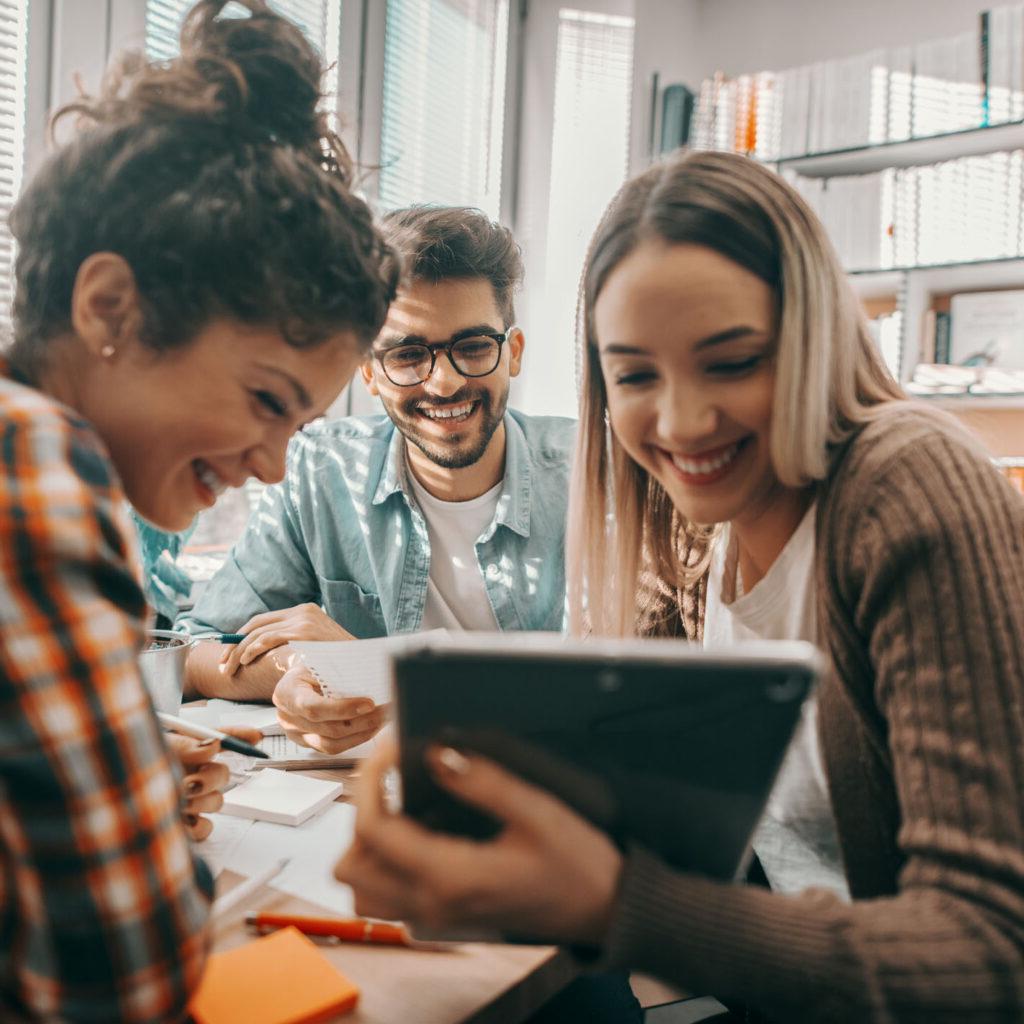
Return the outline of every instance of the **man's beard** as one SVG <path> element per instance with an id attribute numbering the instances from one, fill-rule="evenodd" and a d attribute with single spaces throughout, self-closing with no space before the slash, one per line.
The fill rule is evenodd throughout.
<path id="1" fill-rule="evenodd" d="M 406 439 L 413 444 L 434 464 L 446 469 L 461 469 L 473 465 L 482 458 L 494 434 L 502 422 L 507 405 L 509 389 L 507 387 L 496 403 L 492 402 L 492 395 L 487 389 L 474 394 L 469 388 L 441 401 L 417 400 L 400 403 L 383 402 L 386 412 Z M 476 422 L 463 434 L 453 434 L 446 443 L 420 432 L 419 425 L 422 419 L 417 409 L 426 405 L 452 405 L 464 402 L 478 402 L 478 407 L 471 415 Z"/>

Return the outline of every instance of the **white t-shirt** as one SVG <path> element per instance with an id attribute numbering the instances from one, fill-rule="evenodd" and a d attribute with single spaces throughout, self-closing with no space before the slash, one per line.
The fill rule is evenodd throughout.
<path id="1" fill-rule="evenodd" d="M 477 540 L 493 520 L 502 488 L 502 481 L 477 498 L 462 502 L 443 501 L 431 495 L 409 470 L 408 475 L 414 495 L 427 523 L 430 548 L 430 566 L 421 629 L 435 629 L 495 631 L 499 628 L 480 569 L 475 547 Z"/>
<path id="2" fill-rule="evenodd" d="M 811 887 L 826 888 L 849 900 L 817 731 L 817 702 L 813 696 L 804 703 L 801 718 L 753 839 L 753 846 L 774 891 L 793 894 Z M 746 594 L 738 585 L 737 550 L 727 527 L 715 548 L 709 574 L 704 626 L 705 647 L 726 647 L 738 641 L 760 639 L 818 641 L 814 574 L 815 510 L 813 504 L 765 576 Z"/>

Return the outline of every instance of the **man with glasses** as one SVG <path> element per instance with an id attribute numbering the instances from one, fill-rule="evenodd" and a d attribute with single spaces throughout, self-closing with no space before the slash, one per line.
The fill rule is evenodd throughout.
<path id="1" fill-rule="evenodd" d="M 363 638 L 435 628 L 483 630 L 559 630 L 564 611 L 564 526 L 575 423 L 560 417 L 529 417 L 507 408 L 511 379 L 520 373 L 526 339 L 514 323 L 513 294 L 522 279 L 521 255 L 510 233 L 475 210 L 415 207 L 388 215 L 383 230 L 403 260 L 407 277 L 362 373 L 369 393 L 379 396 L 387 416 L 354 417 L 311 425 L 291 443 L 285 481 L 267 490 L 245 533 L 187 618 L 178 623 L 194 633 L 245 633 L 239 645 L 197 644 L 189 661 L 188 686 L 200 695 L 273 699 L 290 736 L 328 752 L 339 752 L 365 740 L 381 726 L 384 712 L 369 701 L 324 697 L 304 670 L 286 672 L 289 641 Z"/>

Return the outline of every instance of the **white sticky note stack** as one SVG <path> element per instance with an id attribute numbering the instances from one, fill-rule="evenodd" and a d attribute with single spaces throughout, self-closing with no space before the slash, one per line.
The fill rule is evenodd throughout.
<path id="1" fill-rule="evenodd" d="M 280 770 L 267 768 L 226 793 L 221 813 L 256 820 L 294 826 L 301 824 L 335 800 L 344 791 L 344 783 L 313 778 Z"/>

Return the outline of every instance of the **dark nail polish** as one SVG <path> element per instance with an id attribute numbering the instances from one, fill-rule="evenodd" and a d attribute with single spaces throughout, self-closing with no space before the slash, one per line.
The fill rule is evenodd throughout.
<path id="1" fill-rule="evenodd" d="M 188 827 L 194 827 L 198 822 L 200 816 L 193 814 L 184 814 L 184 821 Z"/>
<path id="2" fill-rule="evenodd" d="M 202 781 L 197 779 L 187 783 L 186 786 L 186 793 L 193 795 L 199 792 L 202 788 Z"/>

